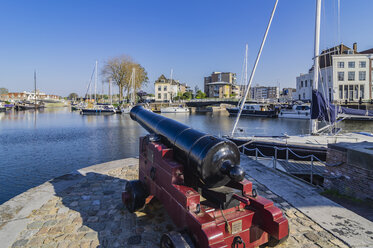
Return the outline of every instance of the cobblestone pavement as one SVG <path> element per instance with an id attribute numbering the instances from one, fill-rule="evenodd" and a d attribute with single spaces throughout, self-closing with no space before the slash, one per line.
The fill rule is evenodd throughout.
<path id="1" fill-rule="evenodd" d="M 89 173 L 76 184 L 55 195 L 40 208 L 34 211 L 28 216 L 29 222 L 26 229 L 22 231 L 11 247 L 108 247 L 158 247 L 162 233 L 176 229 L 159 202 L 155 201 L 149 205 L 143 210 L 132 214 L 125 210 L 121 202 L 121 194 L 127 180 L 138 179 L 138 166 L 129 166 L 121 168 L 115 169 L 102 174 L 93 172 Z M 255 185 L 259 194 L 270 199 L 283 210 L 289 221 L 290 229 L 290 235 L 287 241 L 277 247 L 348 247 L 331 234 L 291 206 L 281 198 L 275 195 L 264 186 L 256 182 L 253 178 L 249 178 Z"/>

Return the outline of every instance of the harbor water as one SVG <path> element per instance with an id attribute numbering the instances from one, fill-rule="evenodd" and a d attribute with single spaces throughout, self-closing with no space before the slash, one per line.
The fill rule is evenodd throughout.
<path id="1" fill-rule="evenodd" d="M 95 116 L 83 116 L 76 112 L 71 112 L 69 108 L 47 108 L 41 111 L 25 111 L 0 113 L 0 204 L 21 193 L 44 182 L 72 171 L 91 165 L 129 157 L 136 157 L 138 153 L 138 140 L 140 136 L 145 135 L 146 131 L 142 128 L 127 115 Z M 285 134 L 292 135 L 308 133 L 309 121 L 305 120 L 260 118 L 241 118 L 238 126 L 242 131 L 241 135 L 281 135 Z M 225 135 L 230 133 L 234 122 L 234 117 L 229 117 L 225 110 L 212 113 L 200 114 L 163 114 L 192 127 L 216 135 Z M 361 131 L 372 132 L 373 127 L 370 122 L 346 122 L 340 124 L 344 131 Z"/>

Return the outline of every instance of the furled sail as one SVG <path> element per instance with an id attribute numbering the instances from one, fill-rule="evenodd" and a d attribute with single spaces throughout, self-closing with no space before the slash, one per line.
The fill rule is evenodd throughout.
<path id="1" fill-rule="evenodd" d="M 356 109 L 339 106 L 336 107 L 335 105 L 326 102 L 324 97 L 323 96 L 319 91 L 315 90 L 313 90 L 312 95 L 311 118 L 311 119 L 315 119 L 322 120 L 333 123 L 335 122 L 339 114 L 342 114 L 354 116 L 373 116 L 373 110 L 366 110 Z"/>

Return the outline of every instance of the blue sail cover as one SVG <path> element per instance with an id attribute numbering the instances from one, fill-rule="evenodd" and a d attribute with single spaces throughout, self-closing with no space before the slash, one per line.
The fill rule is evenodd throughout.
<path id="1" fill-rule="evenodd" d="M 371 110 L 365 110 L 355 109 L 344 107 L 338 107 L 338 108 L 334 105 L 330 103 L 326 103 L 326 102 L 323 96 L 319 91 L 313 89 L 312 94 L 311 117 L 311 119 L 316 119 L 328 121 L 334 123 L 338 114 L 344 114 L 358 116 L 373 116 L 373 111 Z"/>
<path id="2" fill-rule="evenodd" d="M 336 109 L 335 105 L 326 102 L 323 96 L 319 91 L 313 89 L 312 94 L 311 115 L 311 119 L 315 119 L 322 120 L 334 123 L 336 119 Z"/>
<path id="3" fill-rule="evenodd" d="M 373 116 L 373 111 L 371 110 L 366 110 L 354 109 L 345 107 L 341 107 L 341 108 L 340 112 L 344 114 L 360 116 Z"/>

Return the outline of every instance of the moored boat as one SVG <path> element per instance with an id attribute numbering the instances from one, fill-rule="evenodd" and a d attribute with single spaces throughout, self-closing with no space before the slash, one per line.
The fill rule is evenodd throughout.
<path id="1" fill-rule="evenodd" d="M 115 109 L 113 105 L 105 104 L 97 104 L 90 108 L 82 108 L 80 113 L 84 115 L 111 115 L 116 113 Z"/>
<path id="2" fill-rule="evenodd" d="M 39 101 L 34 102 L 30 102 L 26 101 L 27 102 L 19 102 L 15 104 L 15 109 L 19 111 L 25 110 L 40 109 L 44 109 L 44 103 Z"/>
<path id="3" fill-rule="evenodd" d="M 301 104 L 295 104 L 293 105 L 288 107 L 288 108 L 282 108 L 278 116 L 279 118 L 283 118 L 302 119 L 310 119 L 310 107 L 309 105 Z"/>
<path id="4" fill-rule="evenodd" d="M 171 106 L 173 107 L 169 107 L 161 108 L 161 113 L 189 113 L 189 108 L 181 106 Z"/>
<path id="5" fill-rule="evenodd" d="M 245 104 L 243 107 L 241 115 L 243 116 L 262 117 L 266 117 L 275 118 L 277 117 L 277 113 L 275 109 L 271 109 L 268 104 Z M 231 108 L 226 108 L 226 109 L 229 113 L 229 115 L 236 116 L 239 112 L 239 107 L 235 107 Z"/>

